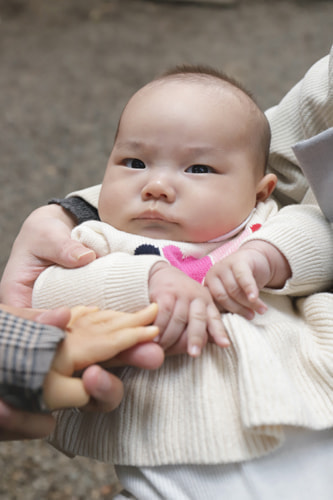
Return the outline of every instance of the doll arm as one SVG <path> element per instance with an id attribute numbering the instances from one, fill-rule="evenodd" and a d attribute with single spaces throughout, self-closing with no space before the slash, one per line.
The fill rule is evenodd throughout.
<path id="1" fill-rule="evenodd" d="M 47 407 L 52 410 L 67 407 L 81 407 L 88 403 L 90 397 L 85 389 L 82 379 L 78 377 L 73 377 L 74 373 L 80 371 L 93 364 L 109 361 L 119 353 L 139 343 L 150 341 L 158 334 L 158 328 L 154 326 L 149 326 L 154 320 L 157 313 L 157 304 L 152 304 L 145 309 L 133 314 L 106 310 L 102 311 L 97 308 L 89 308 L 81 306 L 72 309 L 71 319 L 66 328 L 67 334 L 65 338 L 59 345 L 50 370 L 45 379 L 43 387 L 43 398 Z"/>

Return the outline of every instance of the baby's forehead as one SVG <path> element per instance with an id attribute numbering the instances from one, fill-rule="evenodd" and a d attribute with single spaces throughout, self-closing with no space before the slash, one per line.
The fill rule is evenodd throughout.
<path id="1" fill-rule="evenodd" d="M 230 106 L 235 106 L 242 114 L 250 111 L 254 104 L 248 96 L 240 89 L 227 82 L 208 75 L 199 75 L 185 74 L 183 75 L 173 75 L 160 78 L 150 82 L 136 92 L 127 103 L 127 107 L 133 103 L 139 103 L 144 104 L 152 99 L 156 101 L 156 106 L 161 102 L 165 104 L 167 101 L 173 102 L 177 99 L 184 102 L 184 98 L 187 103 L 194 102 L 196 98 L 200 98 L 200 102 L 204 102 L 207 97 L 207 105 L 213 105 L 215 106 L 228 104 Z"/>
<path id="2" fill-rule="evenodd" d="M 243 130 L 244 137 L 251 136 L 252 132 L 261 122 L 259 109 L 251 97 L 241 89 L 229 82 L 210 75 L 185 73 L 186 74 L 175 74 L 163 76 L 148 83 L 136 92 L 127 103 L 120 118 L 118 130 L 125 123 L 132 122 L 134 115 L 137 124 L 141 118 L 145 120 L 160 113 L 164 116 L 168 114 L 172 117 L 189 112 L 201 114 L 202 118 L 209 116 L 215 123 L 219 118 L 223 124 L 228 120 L 228 116 L 232 116 L 234 120 L 238 120 L 239 132 Z"/>
<path id="3" fill-rule="evenodd" d="M 212 98 L 216 104 L 224 104 L 227 102 L 241 108 L 244 112 L 253 110 L 256 106 L 253 100 L 240 88 L 227 81 L 211 75 L 201 74 L 186 74 L 169 75 L 157 79 L 150 82 L 140 89 L 133 97 L 139 96 L 148 98 L 153 95 L 157 95 L 165 96 L 170 99 L 179 94 L 178 91 L 182 92 L 192 92 L 195 97 L 196 92 L 201 97 L 207 96 L 207 100 Z"/>

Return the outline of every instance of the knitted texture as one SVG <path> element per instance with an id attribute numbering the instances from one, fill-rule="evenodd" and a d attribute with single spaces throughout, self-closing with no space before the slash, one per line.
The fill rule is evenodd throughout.
<path id="1" fill-rule="evenodd" d="M 199 359 L 192 359 L 186 355 L 168 358 L 159 370 L 152 372 L 131 368 L 118 371 L 125 385 L 126 395 L 119 409 L 109 414 L 97 415 L 67 411 L 58 413 L 58 425 L 51 441 L 58 448 L 69 454 L 79 454 L 119 464 L 144 466 L 174 463 L 224 463 L 250 459 L 270 452 L 283 442 L 283 425 L 305 426 L 314 429 L 329 427 L 333 424 L 330 390 L 332 369 L 321 361 L 332 354 L 331 338 L 327 337 L 317 345 L 316 318 L 309 302 L 311 324 L 302 309 L 295 309 L 290 298 L 272 290 L 261 295 L 269 307 L 264 316 L 258 316 L 251 322 L 232 314 L 223 315 L 223 319 L 233 346 L 225 350 L 209 344 Z M 101 257 L 85 268 L 72 270 L 55 267 L 47 269 L 38 279 L 34 292 L 34 305 L 49 307 L 53 304 L 95 304 L 103 308 L 114 307 L 125 310 L 133 310 L 133 305 L 144 306 L 149 303 L 147 284 L 150 267 L 157 261 L 166 257 L 155 253 L 135 255 L 137 248 L 155 246 L 160 252 L 174 244 L 186 257 L 195 251 L 195 257 L 201 259 L 207 252 L 213 255 L 222 243 L 190 244 L 153 240 L 120 232 L 105 224 L 91 221 L 75 229 L 76 238 L 95 249 Z M 249 228 L 262 223 L 262 228 L 251 234 L 253 238 L 279 218 L 274 201 L 259 204 Z M 293 212 L 294 226 L 300 226 L 305 213 L 309 213 L 307 230 L 303 237 L 303 243 L 319 222 L 312 213 L 317 207 L 303 206 L 303 210 Z M 324 367 L 321 373 L 312 369 L 313 364 Z M 229 240 L 221 246 L 230 247 L 235 243 Z M 241 234 L 235 237 L 241 243 L 245 242 Z M 277 224 L 276 231 L 281 233 L 281 225 Z"/>
<path id="2" fill-rule="evenodd" d="M 283 293 L 299 295 L 324 288 L 332 281 L 333 244 L 331 228 L 316 206 L 302 205 L 285 207 L 249 238 L 266 240 L 282 250 L 291 265 L 292 276 L 283 290 L 261 294 L 269 311 L 250 322 L 236 315 L 226 314 L 223 319 L 233 346 L 224 350 L 209 344 L 199 359 L 192 359 L 185 355 L 168 358 L 159 370 L 151 372 L 129 367 L 118 371 L 125 384 L 125 397 L 119 408 L 110 414 L 94 415 L 67 411 L 58 413 L 58 425 L 51 439 L 53 444 L 68 453 L 85 455 L 123 465 L 198 464 L 224 463 L 249 459 L 267 453 L 283 443 L 283 425 L 303 426 L 314 430 L 333 426 L 332 334 L 333 320 L 333 298 L 331 294 L 321 293 L 305 298 L 292 300 Z M 279 181 L 275 194 L 278 201 L 283 205 L 311 199 L 308 185 L 298 166 L 292 148 L 294 144 L 333 126 L 332 72 L 333 50 L 330 55 L 314 65 L 305 76 L 278 105 L 267 112 L 273 135 L 269 169 L 277 174 Z M 143 299 L 148 297 L 146 288 L 138 289 L 128 274 L 118 277 L 117 287 L 122 295 L 122 307 L 130 307 L 137 296 Z M 127 262 L 133 266 L 133 259 L 146 258 L 146 279 L 150 268 L 150 259 L 161 259 L 158 255 L 130 255 Z M 97 203 L 99 186 L 81 196 L 92 204 Z M 88 297 L 92 295 L 92 285 L 87 281 L 82 270 L 77 285 L 88 290 Z M 67 292 L 68 282 L 59 280 L 58 286 L 51 290 L 59 295 Z M 103 306 L 115 306 L 103 297 Z M 52 291 L 47 302 L 53 304 Z M 80 292 L 79 301 L 85 296 Z"/>

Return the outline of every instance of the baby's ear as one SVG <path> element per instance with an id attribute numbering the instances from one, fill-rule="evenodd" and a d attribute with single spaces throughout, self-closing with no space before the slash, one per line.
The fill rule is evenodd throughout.
<path id="1" fill-rule="evenodd" d="M 257 203 L 261 201 L 262 202 L 266 200 L 271 194 L 275 188 L 276 186 L 277 181 L 277 177 L 275 174 L 269 173 L 271 174 L 266 174 L 259 182 L 257 186 L 256 197 L 256 199 Z"/>

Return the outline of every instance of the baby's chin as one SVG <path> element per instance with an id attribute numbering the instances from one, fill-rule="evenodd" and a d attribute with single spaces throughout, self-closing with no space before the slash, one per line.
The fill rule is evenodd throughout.
<path id="1" fill-rule="evenodd" d="M 183 233 L 179 229 L 179 225 L 165 221 L 158 221 L 154 222 L 144 223 L 140 221 L 140 223 L 127 227 L 125 231 L 126 232 L 148 238 L 156 240 L 164 240 L 181 241 L 185 241 Z"/>
<path id="2" fill-rule="evenodd" d="M 171 222 L 162 220 L 151 221 L 143 220 L 136 220 L 135 223 L 131 223 L 124 226 L 113 226 L 117 229 L 126 233 L 132 234 L 155 240 L 164 240 L 189 243 L 205 243 L 213 241 L 216 238 L 221 238 L 221 233 L 214 231 L 207 232 L 206 228 L 200 231 L 200 230 L 187 231 L 182 228 L 180 223 Z"/>

